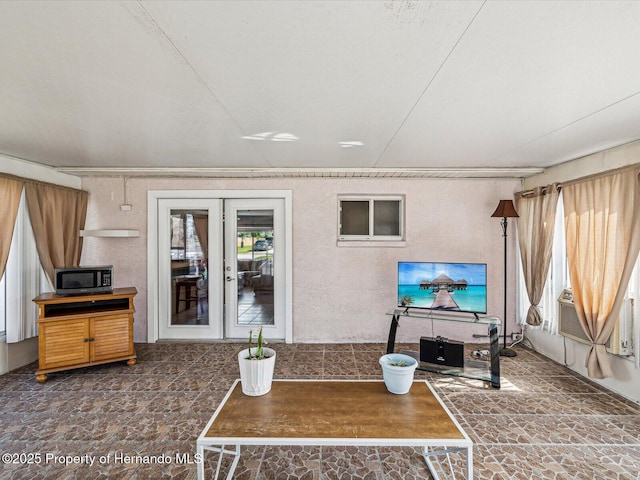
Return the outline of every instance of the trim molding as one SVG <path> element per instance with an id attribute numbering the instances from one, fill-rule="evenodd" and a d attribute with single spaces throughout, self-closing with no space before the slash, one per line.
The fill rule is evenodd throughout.
<path id="1" fill-rule="evenodd" d="M 167 177 L 226 178 L 310 178 L 319 177 L 342 178 L 508 178 L 525 178 L 543 173 L 546 169 L 533 167 L 525 168 L 378 168 L 182 168 L 178 167 L 162 168 L 104 168 L 82 167 L 62 167 L 55 169 L 59 172 L 82 177 L 142 177 L 146 178 Z"/>

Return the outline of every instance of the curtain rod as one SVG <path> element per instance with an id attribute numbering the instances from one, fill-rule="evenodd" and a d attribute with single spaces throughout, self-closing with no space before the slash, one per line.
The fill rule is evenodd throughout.
<path id="1" fill-rule="evenodd" d="M 523 197 L 535 194 L 537 189 L 541 189 L 538 195 L 543 195 L 547 193 L 547 188 L 555 185 L 559 192 L 564 187 L 591 180 L 608 176 L 629 170 L 640 169 L 640 163 L 635 164 L 629 165 L 593 174 L 566 181 L 562 183 L 554 183 L 550 185 L 539 187 L 524 191 L 518 192 L 515 194 Z"/>
<path id="2" fill-rule="evenodd" d="M 523 197 L 536 194 L 537 195 L 545 195 L 549 187 L 553 188 L 554 186 L 558 192 L 562 190 L 562 184 L 558 183 L 555 183 L 550 185 L 539 187 L 529 190 L 516 193 L 516 195 Z"/>
<path id="3" fill-rule="evenodd" d="M 19 181 L 25 183 L 29 183 L 42 186 L 46 186 L 74 192 L 87 192 L 84 190 L 65 186 L 33 179 L 29 178 L 21 177 L 14 175 L 0 172 L 0 178 L 4 178 L 12 180 Z"/>
<path id="4" fill-rule="evenodd" d="M 635 163 L 637 164 L 628 165 L 621 167 L 589 175 L 572 180 L 564 182 L 564 185 L 567 186 L 576 184 L 595 179 L 602 178 L 619 173 L 629 170 L 629 171 L 637 169 L 640 169 L 640 163 Z"/>

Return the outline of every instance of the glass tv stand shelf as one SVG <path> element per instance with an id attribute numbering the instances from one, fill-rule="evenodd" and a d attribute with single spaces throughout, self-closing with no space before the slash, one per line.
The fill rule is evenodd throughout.
<path id="1" fill-rule="evenodd" d="M 454 322 L 487 325 L 490 342 L 490 360 L 486 361 L 481 359 L 465 358 L 463 367 L 453 367 L 423 362 L 420 361 L 420 353 L 404 351 L 402 353 L 408 354 L 416 358 L 419 363 L 418 369 L 433 372 L 449 375 L 482 380 L 490 383 L 493 388 L 500 388 L 499 329 L 502 320 L 495 316 L 468 316 L 471 314 L 451 313 L 453 312 L 442 313 L 431 311 L 419 311 L 398 308 L 385 313 L 391 317 L 391 322 L 387 346 L 387 353 L 394 353 L 396 333 L 401 318 L 411 318 L 432 321 Z"/>

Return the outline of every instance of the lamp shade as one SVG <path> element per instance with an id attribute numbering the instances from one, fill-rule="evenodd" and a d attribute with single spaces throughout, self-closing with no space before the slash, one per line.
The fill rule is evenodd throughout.
<path id="1" fill-rule="evenodd" d="M 512 200 L 500 200 L 498 205 L 491 217 L 520 217 L 516 211 Z"/>

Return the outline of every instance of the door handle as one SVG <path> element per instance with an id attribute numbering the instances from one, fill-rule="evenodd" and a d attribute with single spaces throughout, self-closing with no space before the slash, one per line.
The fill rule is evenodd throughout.
<path id="1" fill-rule="evenodd" d="M 226 281 L 230 282 L 234 280 L 235 280 L 235 278 L 228 276 L 226 277 Z"/>

